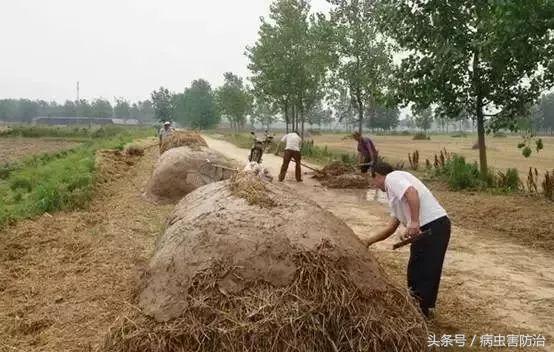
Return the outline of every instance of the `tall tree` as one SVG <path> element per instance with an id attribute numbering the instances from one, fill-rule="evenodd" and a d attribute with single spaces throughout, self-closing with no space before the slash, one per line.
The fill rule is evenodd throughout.
<path id="1" fill-rule="evenodd" d="M 151 93 L 152 105 L 154 112 L 154 116 L 156 120 L 161 121 L 170 121 L 174 117 L 175 109 L 173 95 L 167 88 L 161 87 L 156 92 L 156 90 Z"/>
<path id="2" fill-rule="evenodd" d="M 277 113 L 278 109 L 276 109 L 269 103 L 262 98 L 261 97 L 257 97 L 254 102 L 252 116 L 251 114 L 252 123 L 258 122 L 267 129 L 270 129 L 272 124 L 277 120 Z"/>
<path id="3" fill-rule="evenodd" d="M 302 129 L 305 121 L 305 114 L 323 95 L 322 90 L 331 60 L 328 37 L 331 31 L 322 16 L 310 16 L 310 9 L 309 2 L 305 0 L 276 0 L 271 4 L 269 20 L 262 18 L 262 23 L 259 30 L 259 37 L 254 46 L 247 48 L 247 55 L 250 60 L 249 68 L 253 74 L 251 80 L 258 95 L 263 95 L 270 103 L 280 106 L 283 113 L 288 131 L 289 125 L 294 129 Z"/>
<path id="4" fill-rule="evenodd" d="M 542 129 L 545 133 L 546 132 L 550 131 L 550 134 L 552 134 L 554 130 L 554 93 L 550 93 L 548 94 L 544 94 L 540 99 L 538 103 L 533 110 L 533 118 L 538 129 Z"/>
<path id="5" fill-rule="evenodd" d="M 409 0 L 382 0 L 382 25 L 387 31 L 409 55 L 404 59 L 397 74 L 398 82 L 396 93 L 406 102 L 414 101 L 418 109 L 426 108 L 435 102 L 441 105 L 448 116 L 457 116 L 464 107 L 477 122 L 481 175 L 488 173 L 485 140 L 485 130 L 497 130 L 501 128 L 517 129 L 517 117 L 522 115 L 538 96 L 542 89 L 553 86 L 554 64 L 554 45 L 553 34 L 554 2 L 542 0 L 521 1 L 517 0 L 489 1 L 458 0 L 442 1 Z"/>
<path id="6" fill-rule="evenodd" d="M 194 128 L 200 128 L 204 129 L 216 126 L 220 122 L 220 117 L 217 113 L 214 95 L 210 85 L 206 80 L 199 79 L 194 81 L 193 81 L 190 88 L 186 88 L 183 95 L 184 119 L 187 126 Z"/>
<path id="7" fill-rule="evenodd" d="M 366 113 L 368 114 L 369 118 L 366 123 L 368 127 L 381 129 L 385 131 L 388 131 L 395 128 L 399 125 L 399 120 L 400 112 L 398 107 L 389 108 L 382 106 L 376 106 Z"/>
<path id="8" fill-rule="evenodd" d="M 416 126 L 421 129 L 422 129 L 426 134 L 429 129 L 430 128 L 434 118 L 433 116 L 433 112 L 431 107 L 428 107 L 428 108 L 415 112 L 414 117 Z"/>
<path id="9" fill-rule="evenodd" d="M 67 100 L 64 104 L 61 111 L 62 116 L 67 117 L 74 117 L 78 115 L 78 111 L 75 103 L 72 101 Z M 80 115 L 83 116 L 85 115 Z"/>
<path id="10" fill-rule="evenodd" d="M 84 117 L 94 117 L 93 109 L 91 103 L 90 103 L 85 99 L 79 99 L 81 100 L 75 102 L 76 115 L 77 116 Z M 69 115 L 71 116 L 75 116 L 75 115 Z"/>
<path id="11" fill-rule="evenodd" d="M 228 119 L 235 130 L 235 132 L 238 132 L 239 128 L 244 126 L 246 119 L 246 115 L 250 113 L 252 109 L 252 97 L 244 85 L 242 78 L 230 72 L 224 73 L 224 82 L 223 86 L 217 89 L 215 93 L 216 101 L 219 113 Z"/>
<path id="12" fill-rule="evenodd" d="M 109 118 L 113 117 L 113 109 L 111 103 L 107 100 L 99 98 L 94 100 L 91 104 L 91 108 L 92 112 L 91 117 Z"/>
<path id="13" fill-rule="evenodd" d="M 127 118 L 131 117 L 131 107 L 128 101 L 122 98 L 116 98 L 116 104 L 114 108 L 114 116 L 117 118 Z"/>
<path id="14" fill-rule="evenodd" d="M 335 29 L 335 48 L 338 59 L 338 66 L 335 71 L 336 79 L 335 81 L 348 90 L 358 114 L 358 131 L 362 132 L 365 111 L 372 107 L 382 103 L 391 70 L 392 58 L 389 48 L 384 37 L 379 35 L 376 24 L 376 10 L 373 1 L 355 0 L 327 0 L 335 6 L 331 11 L 331 22 Z"/>

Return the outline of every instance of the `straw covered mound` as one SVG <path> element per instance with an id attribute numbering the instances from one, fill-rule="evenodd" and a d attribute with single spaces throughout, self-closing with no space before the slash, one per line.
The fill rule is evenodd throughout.
<path id="1" fill-rule="evenodd" d="M 234 173 L 230 170 L 224 169 L 221 166 L 231 169 L 235 165 L 220 154 L 206 147 L 201 146 L 193 147 L 184 146 L 173 148 L 162 154 L 156 164 L 152 175 L 146 187 L 145 196 L 154 202 L 163 203 L 177 202 L 184 196 L 197 188 L 213 182 L 228 179 Z"/>
<path id="2" fill-rule="evenodd" d="M 335 161 L 327 165 L 312 177 L 319 180 L 323 186 L 330 188 L 349 188 L 353 189 L 362 188 L 367 188 L 369 184 L 365 177 L 356 172 L 355 168 L 339 161 Z"/>
<path id="3" fill-rule="evenodd" d="M 294 194 L 285 186 L 268 183 L 255 176 L 242 173 L 230 180 L 209 184 L 184 197 L 169 218 L 165 232 L 158 240 L 154 255 L 143 277 L 136 297 L 138 310 L 116 322 L 105 341 L 104 351 L 413 351 L 425 351 L 426 327 L 410 298 L 385 280 L 379 265 L 346 224 L 311 201 Z M 262 192 L 273 201 L 271 205 L 262 207 L 255 202 L 249 202 L 238 194 L 247 188 L 251 192 Z M 249 187 L 249 183 L 263 186 Z"/>
<path id="4" fill-rule="evenodd" d="M 190 148 L 206 147 L 208 146 L 205 140 L 197 133 L 186 131 L 175 131 L 170 135 L 163 139 L 162 143 L 160 147 L 160 154 L 162 154 L 170 149 L 185 146 L 192 147 Z"/>

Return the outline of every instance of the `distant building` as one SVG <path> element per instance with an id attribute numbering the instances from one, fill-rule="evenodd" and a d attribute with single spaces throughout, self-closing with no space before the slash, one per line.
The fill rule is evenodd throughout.
<path id="1" fill-rule="evenodd" d="M 139 125 L 140 121 L 136 119 L 103 118 L 91 117 L 63 117 L 39 116 L 32 119 L 32 124 L 37 125 L 52 125 L 56 126 L 79 125 Z"/>

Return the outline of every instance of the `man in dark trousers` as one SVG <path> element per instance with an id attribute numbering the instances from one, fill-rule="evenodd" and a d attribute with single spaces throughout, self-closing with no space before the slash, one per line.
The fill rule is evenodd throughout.
<path id="1" fill-rule="evenodd" d="M 358 160 L 362 174 L 367 174 L 371 163 L 375 163 L 377 160 L 378 153 L 372 140 L 368 137 L 364 137 L 357 131 L 352 134 L 352 138 L 358 142 L 357 148 L 358 154 Z"/>
<path id="2" fill-rule="evenodd" d="M 387 227 L 383 229 L 368 240 L 368 246 L 391 236 L 401 223 L 406 227 L 405 238 L 417 237 L 415 241 L 411 244 L 407 275 L 408 286 L 414 296 L 418 299 L 422 312 L 426 317 L 430 317 L 430 310 L 434 310 L 437 297 L 444 259 L 451 233 L 451 224 L 446 212 L 429 190 L 422 182 L 410 173 L 402 171 L 395 171 L 388 163 L 378 162 L 372 168 L 372 186 L 386 192 L 391 212 L 391 219 Z M 429 234 L 421 234 L 427 230 L 432 230 Z"/>
<path id="3" fill-rule="evenodd" d="M 279 176 L 279 180 L 281 183 L 284 179 L 291 159 L 294 159 L 295 163 L 295 177 L 297 182 L 302 182 L 301 171 L 301 151 L 300 153 L 301 148 L 302 140 L 297 131 L 292 132 L 287 134 L 281 139 L 281 142 L 285 143 L 285 148 L 284 153 L 283 162 Z"/>

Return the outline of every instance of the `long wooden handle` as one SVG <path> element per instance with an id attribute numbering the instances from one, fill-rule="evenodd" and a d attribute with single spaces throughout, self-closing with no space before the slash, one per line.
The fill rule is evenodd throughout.
<path id="1" fill-rule="evenodd" d="M 425 231 L 424 231 L 418 235 L 411 237 L 394 244 L 393 246 L 393 250 L 395 250 L 402 247 L 406 245 L 417 241 L 423 237 L 424 236 L 428 236 L 432 233 L 430 229 Z"/>

